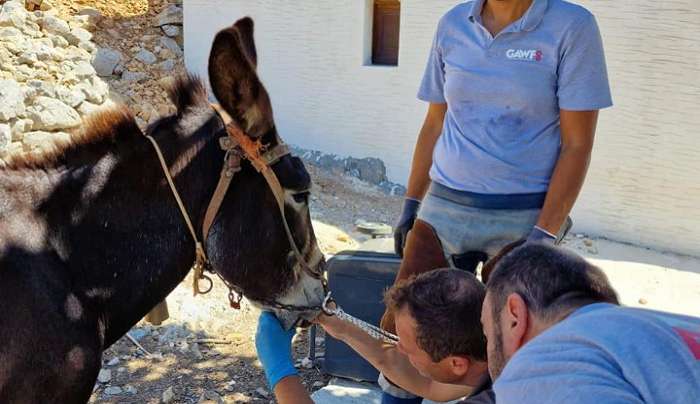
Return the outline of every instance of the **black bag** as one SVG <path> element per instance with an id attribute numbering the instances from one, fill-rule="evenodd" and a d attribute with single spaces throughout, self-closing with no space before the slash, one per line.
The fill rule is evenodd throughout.
<path id="1" fill-rule="evenodd" d="M 383 301 L 383 294 L 393 283 L 400 266 L 401 259 L 396 254 L 365 251 L 348 251 L 339 253 L 328 261 L 327 266 L 329 286 L 335 300 L 344 311 L 351 315 L 374 325 L 378 325 L 385 308 Z M 325 348 L 324 371 L 331 375 L 362 381 L 376 382 L 378 375 L 378 371 L 343 342 L 326 335 L 325 340 Z"/>

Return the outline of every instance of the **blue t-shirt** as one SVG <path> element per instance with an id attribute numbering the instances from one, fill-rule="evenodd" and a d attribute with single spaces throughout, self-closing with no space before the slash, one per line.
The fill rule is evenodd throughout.
<path id="1" fill-rule="evenodd" d="M 582 7 L 560 0 L 535 0 L 523 17 L 507 27 L 494 38 L 481 24 L 481 11 L 484 0 L 476 0 L 456 6 L 440 20 L 418 96 L 422 100 L 434 103 L 447 103 L 448 107 L 442 133 L 435 146 L 430 176 L 432 180 L 453 189 L 485 194 L 546 193 L 559 152 L 560 142 L 559 110 L 598 110 L 612 105 L 601 38 L 597 24 L 592 14 Z"/>
<path id="2" fill-rule="evenodd" d="M 631 404 L 636 403 L 659 404 L 700 404 L 700 319 L 639 309 L 621 307 L 608 304 L 591 304 L 576 311 L 567 318 L 524 345 L 511 359 L 494 385 L 497 404 Z"/>

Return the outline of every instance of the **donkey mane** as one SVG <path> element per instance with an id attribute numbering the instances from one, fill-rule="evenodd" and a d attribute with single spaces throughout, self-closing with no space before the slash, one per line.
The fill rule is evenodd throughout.
<path id="1" fill-rule="evenodd" d="M 117 143 L 143 135 L 137 124 L 131 111 L 125 106 L 121 105 L 111 109 L 95 113 L 87 117 L 81 129 L 71 134 L 70 140 L 56 142 L 49 147 L 29 153 L 0 158 L 0 169 L 14 170 L 31 169 L 51 169 L 67 164 L 69 157 L 77 153 L 88 151 L 97 155 L 103 155 L 109 152 Z M 169 97 L 177 109 L 178 118 L 186 111 L 201 107 L 208 107 L 208 95 L 204 83 L 196 76 L 188 74 L 178 78 L 174 84 L 168 91 Z M 151 126 L 158 125 L 158 121 Z"/>
<path id="2" fill-rule="evenodd" d="M 124 106 L 119 106 L 112 109 L 98 112 L 87 117 L 82 129 L 71 134 L 70 140 L 56 142 L 49 147 L 33 152 L 20 155 L 14 155 L 4 159 L 0 159 L 0 168 L 12 170 L 31 169 L 50 169 L 66 164 L 69 157 L 79 151 L 89 150 L 95 153 L 104 154 L 108 152 L 112 145 L 119 141 L 138 136 L 142 133 L 136 123 L 131 111 Z"/>
<path id="3" fill-rule="evenodd" d="M 209 108 L 208 92 L 204 83 L 198 76 L 189 73 L 177 78 L 175 84 L 170 88 L 168 92 L 170 100 L 175 106 L 177 110 L 177 114 L 181 115 L 189 109 L 205 107 Z"/>

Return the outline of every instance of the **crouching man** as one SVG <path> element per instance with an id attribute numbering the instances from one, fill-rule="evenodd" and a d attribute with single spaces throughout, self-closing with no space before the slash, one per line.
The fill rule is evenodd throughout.
<path id="1" fill-rule="evenodd" d="M 451 269 L 439 269 L 397 284 L 388 291 L 385 298 L 387 306 L 395 315 L 396 330 L 400 340 L 398 345 L 385 344 L 371 337 L 353 324 L 323 315 L 317 320 L 327 333 L 348 344 L 369 362 L 399 386 L 414 394 L 439 402 L 448 401 L 466 397 L 462 403 L 475 404 L 490 404 L 494 402 L 486 359 L 486 341 L 480 323 L 481 308 L 485 294 L 485 287 L 472 273 Z M 292 365 L 290 344 L 293 332 L 284 332 L 275 317 L 268 313 L 262 313 L 256 337 L 256 346 L 268 379 L 280 404 L 311 402 Z"/>
<path id="2" fill-rule="evenodd" d="M 514 250 L 499 261 L 487 282 L 487 293 L 482 312 L 482 322 L 488 341 L 488 360 L 497 402 L 501 404 L 556 403 L 579 404 L 654 403 L 673 404 L 700 403 L 700 319 L 619 306 L 616 293 L 601 270 L 580 257 L 566 251 L 539 244 L 527 244 Z"/>

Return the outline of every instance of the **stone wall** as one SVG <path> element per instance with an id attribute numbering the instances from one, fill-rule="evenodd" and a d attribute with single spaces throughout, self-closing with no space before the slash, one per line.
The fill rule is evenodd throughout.
<path id="1" fill-rule="evenodd" d="M 95 28 L 94 18 L 89 15 L 79 15 L 67 20 L 58 17 L 54 11 L 44 6 L 45 11 L 27 11 L 24 1 L 10 0 L 0 6 L 0 156 L 17 152 L 31 152 L 55 141 L 68 139 L 70 131 L 81 124 L 81 117 L 108 103 L 109 87 L 98 75 L 91 63 L 98 49 L 92 41 L 92 32 Z"/>
<path id="2" fill-rule="evenodd" d="M 381 159 L 372 157 L 359 158 L 353 157 L 344 157 L 315 150 L 309 150 L 296 146 L 292 146 L 292 152 L 296 155 L 300 156 L 306 163 L 312 164 L 338 174 L 346 174 L 376 186 L 386 193 L 393 196 L 403 196 L 406 192 L 406 188 L 402 185 L 389 181 L 387 177 L 387 172 L 385 164 Z"/>
<path id="3" fill-rule="evenodd" d="M 133 112 L 139 125 L 143 129 L 160 117 L 174 112 L 174 107 L 167 98 L 165 90 L 171 86 L 175 76 L 183 72 L 182 6 L 179 0 L 150 1 L 147 13 L 129 16 L 105 16 L 97 9 L 89 8 L 75 9 L 79 4 L 55 0 L 55 8 L 46 0 L 10 0 L 0 3 L 0 158 L 9 154 L 39 151 L 57 141 L 69 139 L 71 132 L 79 127 L 84 117 L 102 108 L 113 106 L 115 102 L 126 104 Z"/>

